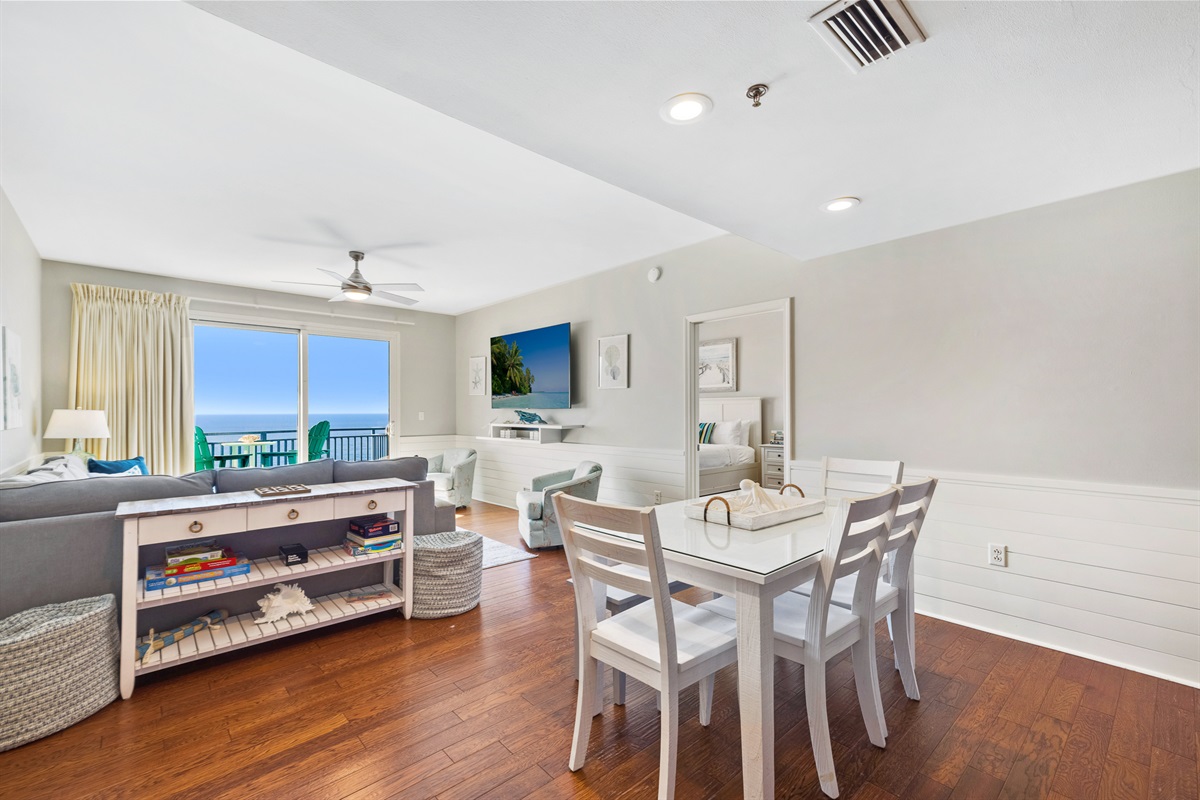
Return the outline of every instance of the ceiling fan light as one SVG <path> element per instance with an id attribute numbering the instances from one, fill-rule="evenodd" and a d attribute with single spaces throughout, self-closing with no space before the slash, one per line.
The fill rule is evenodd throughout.
<path id="1" fill-rule="evenodd" d="M 348 300 L 357 301 L 364 301 L 370 296 L 370 292 L 360 287 L 352 287 L 344 290 L 344 294 Z"/>

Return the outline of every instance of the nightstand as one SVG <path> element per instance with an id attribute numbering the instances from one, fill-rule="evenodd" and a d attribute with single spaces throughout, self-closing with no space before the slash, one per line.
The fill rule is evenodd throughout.
<path id="1" fill-rule="evenodd" d="M 761 485 L 765 488 L 780 489 L 784 484 L 784 444 L 762 444 L 761 449 Z"/>

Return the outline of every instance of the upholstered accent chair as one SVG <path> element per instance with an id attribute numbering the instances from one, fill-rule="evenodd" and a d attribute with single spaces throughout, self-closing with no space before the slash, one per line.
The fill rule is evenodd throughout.
<path id="1" fill-rule="evenodd" d="M 439 455 L 429 457 L 427 479 L 433 480 L 436 499 L 452 501 L 456 507 L 467 507 L 472 502 L 473 481 L 477 458 L 475 449 L 451 448 Z"/>
<path id="2" fill-rule="evenodd" d="M 522 537 L 529 547 L 542 548 L 563 545 L 559 523 L 551 498 L 558 492 L 593 501 L 597 500 L 602 471 L 601 465 L 592 461 L 583 461 L 577 468 L 538 476 L 533 479 L 531 491 L 518 491 L 516 499 L 518 514 L 518 527 Z"/>

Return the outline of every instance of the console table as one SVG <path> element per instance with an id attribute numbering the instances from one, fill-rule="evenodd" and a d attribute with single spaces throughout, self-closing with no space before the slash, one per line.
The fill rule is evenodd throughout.
<path id="1" fill-rule="evenodd" d="M 252 491 L 120 503 L 115 516 L 124 520 L 120 663 L 120 690 L 123 698 L 129 698 L 137 675 L 388 609 L 401 609 L 407 619 L 412 614 L 413 536 L 413 483 L 395 478 L 315 485 L 305 494 L 262 498 Z M 310 549 L 308 563 L 283 567 L 277 554 L 258 553 L 246 575 L 146 591 L 139 574 L 139 547 L 218 537 L 242 532 L 392 512 L 403 512 L 403 549 L 360 556 L 348 556 L 340 546 Z M 346 603 L 347 592 L 312 598 L 315 611 L 271 623 L 256 625 L 252 614 L 233 615 L 218 628 L 207 628 L 138 661 L 135 648 L 145 639 L 138 636 L 138 611 L 142 609 L 261 586 L 268 592 L 275 583 L 296 581 L 312 575 L 357 567 L 372 562 L 381 563 L 382 581 L 361 588 L 391 596 L 359 603 Z M 392 578 L 393 560 L 402 559 L 403 586 L 397 587 Z"/>

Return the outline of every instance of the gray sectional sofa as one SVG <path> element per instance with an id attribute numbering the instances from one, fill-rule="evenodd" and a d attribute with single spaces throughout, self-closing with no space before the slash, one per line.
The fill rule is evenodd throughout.
<path id="1" fill-rule="evenodd" d="M 180 476 L 126 476 L 57 481 L 0 490 L 0 618 L 32 607 L 110 593 L 121 599 L 123 525 L 114 516 L 117 504 L 126 501 L 241 491 L 269 485 L 314 484 L 394 477 L 416 482 L 414 518 L 416 535 L 455 530 L 453 503 L 435 500 L 433 481 L 426 480 L 427 461 L 420 456 L 368 462 L 327 460 L 257 469 L 215 469 Z M 278 531 L 254 531 L 225 537 L 227 545 L 261 557 L 280 544 L 299 540 L 311 547 L 336 545 L 345 531 L 344 521 L 319 523 Z M 156 554 L 143 547 L 142 567 L 155 560 Z"/>

